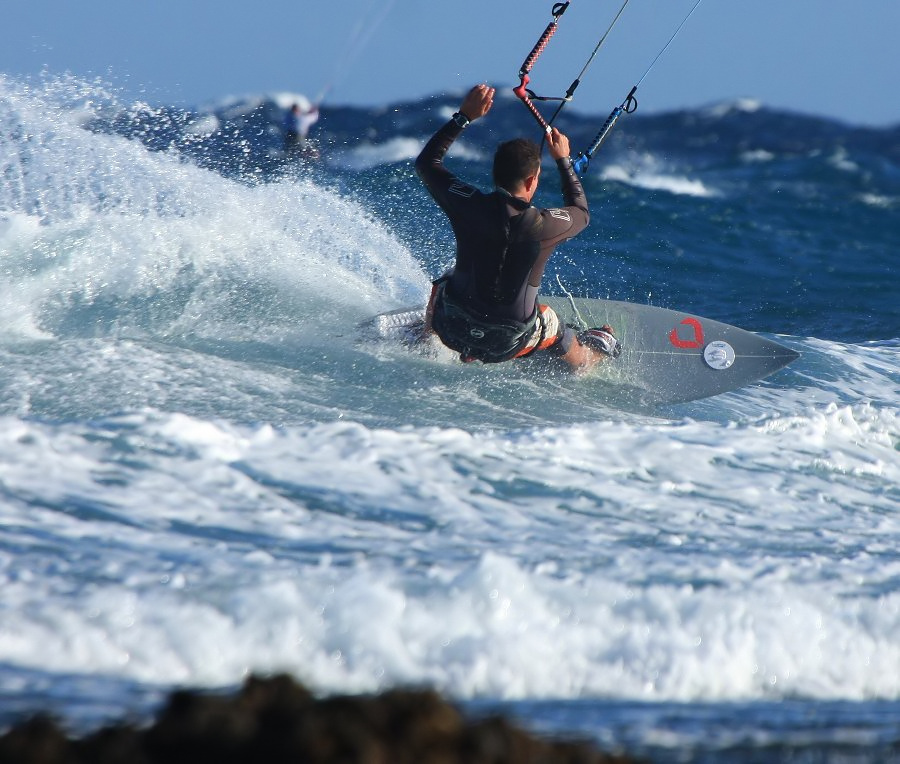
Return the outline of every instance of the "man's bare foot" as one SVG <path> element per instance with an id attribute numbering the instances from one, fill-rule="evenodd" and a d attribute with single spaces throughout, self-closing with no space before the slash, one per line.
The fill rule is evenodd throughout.
<path id="1" fill-rule="evenodd" d="M 598 363 L 606 359 L 607 356 L 583 344 L 576 338 L 572 343 L 572 345 L 568 352 L 561 356 L 564 361 L 569 364 L 572 371 L 582 373 L 587 371 Z"/>
<path id="2" fill-rule="evenodd" d="M 614 330 L 606 323 L 598 329 L 590 329 L 579 333 L 568 352 L 561 357 L 577 372 L 585 372 L 600 362 L 617 357 L 621 352 L 621 345 L 615 337 Z"/>

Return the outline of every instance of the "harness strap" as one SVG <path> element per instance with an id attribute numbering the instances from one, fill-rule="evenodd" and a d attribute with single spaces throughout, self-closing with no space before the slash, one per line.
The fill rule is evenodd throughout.
<path id="1" fill-rule="evenodd" d="M 461 304 L 448 293 L 446 279 L 435 281 L 436 292 L 433 304 L 432 327 L 446 346 L 458 352 L 463 360 L 479 360 L 485 363 L 497 363 L 513 359 L 524 349 L 533 335 L 538 317 L 537 305 L 526 323 L 510 318 L 492 316 L 469 306 Z"/>

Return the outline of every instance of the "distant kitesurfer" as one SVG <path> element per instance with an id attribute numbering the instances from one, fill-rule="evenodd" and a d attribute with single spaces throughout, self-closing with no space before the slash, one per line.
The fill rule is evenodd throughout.
<path id="1" fill-rule="evenodd" d="M 319 108 L 314 105 L 303 110 L 298 103 L 294 103 L 285 116 L 283 126 L 285 138 L 284 148 L 286 153 L 298 150 L 305 151 L 311 148 L 308 138 L 309 129 L 319 120 Z"/>
<path id="2" fill-rule="evenodd" d="M 494 192 L 485 194 L 460 180 L 442 165 L 445 154 L 466 127 L 491 109 L 495 89 L 479 84 L 466 95 L 458 112 L 430 139 L 415 162 L 416 170 L 429 192 L 450 220 L 457 243 L 455 267 L 435 281 L 426 315 L 426 330 L 434 331 L 445 345 L 459 353 L 463 361 L 501 362 L 543 350 L 556 354 L 576 370 L 589 368 L 605 357 L 618 355 L 620 347 L 609 325 L 576 335 L 572 328 L 562 324 L 554 310 L 536 301 L 545 265 L 557 245 L 585 229 L 590 218 L 586 195 L 572 167 L 568 138 L 554 127 L 547 137 L 548 150 L 559 170 L 565 207 L 542 209 L 531 205 L 541 171 L 541 147 L 523 137 L 500 144 L 493 159 Z"/>

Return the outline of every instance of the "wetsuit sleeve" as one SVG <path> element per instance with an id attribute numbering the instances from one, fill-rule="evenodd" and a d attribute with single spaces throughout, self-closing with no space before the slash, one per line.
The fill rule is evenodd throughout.
<path id="1" fill-rule="evenodd" d="M 444 166 L 443 161 L 446 154 L 452 144 L 463 130 L 451 119 L 431 137 L 416 160 L 415 167 L 417 173 L 429 192 L 442 209 L 448 212 L 452 205 L 451 189 L 455 189 L 458 196 L 461 188 L 469 188 Z"/>
<path id="2" fill-rule="evenodd" d="M 564 207 L 543 209 L 540 212 L 541 216 L 540 251 L 529 277 L 529 285 L 535 288 L 539 286 L 547 261 L 558 244 L 578 234 L 589 224 L 590 216 L 586 196 L 569 157 L 556 160 L 561 179 Z"/>
<path id="3" fill-rule="evenodd" d="M 569 158 L 565 157 L 556 161 L 560 175 L 562 194 L 565 206 L 560 209 L 547 209 L 542 211 L 544 223 L 541 245 L 543 249 L 552 247 L 564 240 L 573 237 L 586 228 L 590 220 L 590 214 L 586 196 Z"/>

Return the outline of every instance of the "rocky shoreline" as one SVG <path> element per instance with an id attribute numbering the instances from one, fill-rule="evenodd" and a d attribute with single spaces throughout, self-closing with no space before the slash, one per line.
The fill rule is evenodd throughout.
<path id="1" fill-rule="evenodd" d="M 284 762 L 312 764 L 626 764 L 637 760 L 621 754 L 603 752 L 586 740 L 546 740 L 525 731 L 503 717 L 467 719 L 455 706 L 431 690 L 395 689 L 376 695 L 317 697 L 289 675 L 267 677 L 251 676 L 236 693 L 225 694 L 188 690 L 173 691 L 149 727 L 116 722 L 81 738 L 70 738 L 59 721 L 41 714 L 15 725 L 0 737 L 0 764 L 273 764 Z"/>

